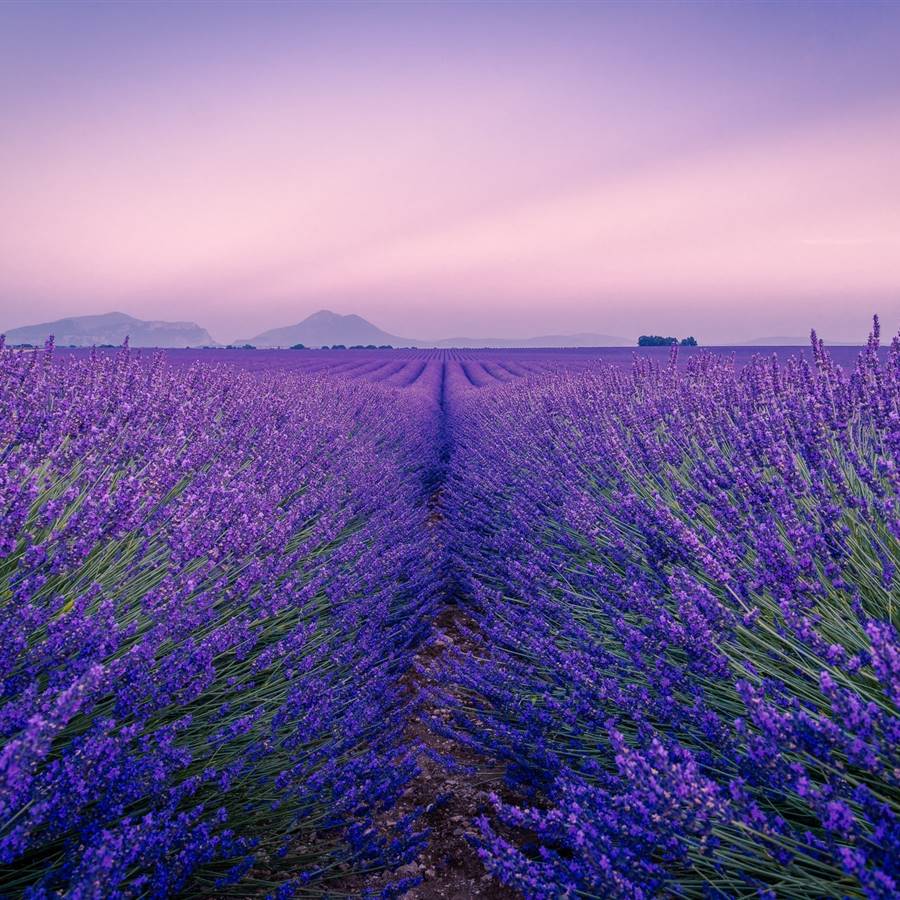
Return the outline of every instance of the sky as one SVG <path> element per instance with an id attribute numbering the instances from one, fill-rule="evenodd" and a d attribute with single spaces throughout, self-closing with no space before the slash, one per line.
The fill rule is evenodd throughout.
<path id="1" fill-rule="evenodd" d="M 323 307 L 364 316 L 391 333 L 423 338 L 589 332 L 632 337 L 640 333 L 695 334 L 706 344 L 808 332 L 812 326 L 831 340 L 864 340 L 873 311 L 895 332 L 900 318 L 900 3 L 490 3 L 344 2 L 326 3 L 18 3 L 0 2 L 0 330 L 65 316 L 118 310 L 143 318 L 197 321 L 223 342 L 295 322 Z"/>

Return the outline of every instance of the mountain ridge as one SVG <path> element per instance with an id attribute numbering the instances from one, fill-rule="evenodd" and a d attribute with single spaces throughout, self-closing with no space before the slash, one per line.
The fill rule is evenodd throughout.
<path id="1" fill-rule="evenodd" d="M 760 337 L 748 340 L 740 344 L 729 344 L 725 346 L 794 347 L 804 347 L 809 346 L 810 340 L 808 336 L 804 338 L 796 336 L 768 336 L 766 337 Z M 857 342 L 850 342 L 834 341 L 824 338 L 824 344 L 834 346 L 855 346 Z"/>
<path id="2" fill-rule="evenodd" d="M 182 321 L 142 320 L 121 312 L 68 317 L 52 321 L 18 327 L 5 332 L 8 344 L 31 344 L 40 347 L 51 333 L 59 346 L 78 346 L 82 347 L 104 344 L 121 344 L 127 336 L 131 346 L 168 348 L 208 346 L 219 346 L 205 329 L 193 322 Z"/>
<path id="3" fill-rule="evenodd" d="M 251 338 L 232 342 L 239 345 L 249 344 L 262 348 L 286 348 L 300 343 L 310 347 L 345 345 L 388 345 L 399 348 L 553 348 L 622 347 L 635 346 L 635 341 L 618 336 L 588 332 L 564 334 L 546 334 L 528 338 L 477 338 L 462 336 L 444 339 L 424 340 L 399 336 L 385 331 L 357 314 L 340 314 L 323 308 L 295 324 L 268 329 Z M 14 328 L 5 333 L 8 344 L 42 345 L 49 335 L 53 334 L 58 345 L 87 346 L 105 344 L 121 344 L 127 334 L 132 346 L 169 348 L 190 347 L 222 347 L 204 328 L 193 322 L 183 321 L 142 320 L 121 312 L 66 317 L 57 320 Z M 808 339 L 794 336 L 769 336 L 716 346 L 781 347 L 808 346 Z M 827 340 L 826 345 L 845 346 L 853 343 Z"/>
<path id="4" fill-rule="evenodd" d="M 357 314 L 342 315 L 322 308 L 294 325 L 277 327 L 260 333 L 252 338 L 234 342 L 263 348 L 286 347 L 301 343 L 307 346 L 370 344 L 380 345 L 389 344 L 394 347 L 422 347 L 422 342 L 388 333 Z"/>
<path id="5" fill-rule="evenodd" d="M 323 308 L 297 324 L 270 329 L 252 338 L 236 341 L 235 344 L 250 344 L 257 347 L 287 347 L 300 343 L 306 346 L 369 344 L 381 345 L 386 344 L 401 348 L 431 347 L 442 348 L 472 348 L 627 346 L 630 342 L 617 336 L 588 333 L 545 335 L 531 338 L 481 338 L 459 337 L 429 341 L 398 336 L 384 331 L 357 314 L 342 315 Z"/>
<path id="6" fill-rule="evenodd" d="M 634 342 L 616 336 L 584 332 L 579 333 L 542 335 L 530 338 L 477 338 L 459 337 L 439 340 L 425 345 L 446 348 L 454 347 L 471 348 L 535 348 L 598 347 L 631 346 Z"/>

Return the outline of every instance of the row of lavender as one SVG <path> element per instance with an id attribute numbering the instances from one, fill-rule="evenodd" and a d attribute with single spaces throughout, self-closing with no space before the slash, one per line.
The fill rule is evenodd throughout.
<path id="1" fill-rule="evenodd" d="M 530 898 L 570 896 L 896 896 L 900 886 L 900 645 L 898 641 L 900 530 L 900 340 L 879 358 L 876 331 L 853 371 L 841 371 L 814 338 L 812 362 L 757 359 L 739 370 L 727 358 L 699 354 L 684 365 L 636 360 L 632 368 L 601 366 L 580 375 L 551 375 L 493 391 L 471 392 L 456 411 L 449 482 L 445 492 L 447 536 L 474 606 L 480 650 L 455 662 L 456 734 L 490 757 L 500 756 L 521 803 L 496 799 L 493 813 L 481 819 L 483 857 L 492 873 Z"/>
<path id="2" fill-rule="evenodd" d="M 434 603 L 421 471 L 435 451 L 433 399 L 427 389 L 404 397 L 361 382 L 333 382 L 315 377 L 244 372 L 213 365 L 178 366 L 128 353 L 78 355 L 53 363 L 53 354 L 4 351 L 0 340 L 0 775 L 0 883 L 3 895 L 102 897 L 151 896 L 315 892 L 338 877 L 409 860 L 419 839 L 409 821 L 387 834 L 372 824 L 407 782 L 414 765 L 400 738 L 405 705 L 397 684 Z"/>

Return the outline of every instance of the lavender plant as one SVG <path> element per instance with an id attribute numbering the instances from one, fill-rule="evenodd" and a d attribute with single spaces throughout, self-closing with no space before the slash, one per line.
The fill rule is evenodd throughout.
<path id="1" fill-rule="evenodd" d="M 0 347 L 0 892 L 13 896 L 315 895 L 348 888 L 348 876 L 412 860 L 424 836 L 407 817 L 391 831 L 379 824 L 416 769 L 403 733 L 410 702 L 399 686 L 441 597 L 467 595 L 478 621 L 470 645 L 448 665 L 451 734 L 504 765 L 511 793 L 480 821 L 480 851 L 491 873 L 529 896 L 893 896 L 897 893 L 900 661 L 897 632 L 900 340 L 880 355 L 877 324 L 867 348 L 845 372 L 813 337 L 810 361 L 691 354 L 636 358 L 630 370 L 581 353 L 212 353 L 198 363 L 188 351 L 147 358 L 129 353 L 11 352 Z"/>
<path id="2" fill-rule="evenodd" d="M 377 812 L 392 803 L 415 767 L 400 739 L 405 703 L 397 686 L 432 604 L 420 469 L 432 448 L 432 398 L 298 375 L 250 374 L 211 365 L 175 366 L 129 353 L 78 355 L 54 363 L 53 352 L 11 352 L 0 345 L 0 766 L 0 891 L 11 896 L 123 897 L 276 892 L 279 897 L 317 893 L 338 875 L 407 862 L 420 839 L 408 820 L 386 835 L 372 823 Z"/>
<path id="3" fill-rule="evenodd" d="M 455 661 L 456 735 L 489 756 L 499 755 L 523 803 L 495 802 L 494 814 L 481 819 L 483 859 L 494 874 L 529 897 L 683 895 L 687 896 L 894 897 L 900 888 L 900 656 L 897 567 L 900 562 L 900 339 L 880 357 L 877 319 L 868 346 L 850 372 L 839 368 L 813 334 L 812 361 L 756 358 L 740 370 L 726 357 L 700 353 L 681 366 L 636 359 L 632 369 L 600 364 L 576 376 L 565 372 L 459 397 L 446 502 L 446 536 L 477 616 L 479 650 Z"/>

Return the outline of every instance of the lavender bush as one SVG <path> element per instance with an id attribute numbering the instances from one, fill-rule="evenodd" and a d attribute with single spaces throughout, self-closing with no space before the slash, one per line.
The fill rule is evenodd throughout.
<path id="1" fill-rule="evenodd" d="M 456 735 L 489 756 L 499 755 L 523 803 L 496 801 L 494 814 L 481 819 L 482 855 L 491 872 L 529 897 L 685 895 L 689 896 L 894 897 L 900 889 L 900 655 L 897 568 L 900 556 L 900 340 L 879 358 L 877 319 L 874 334 L 851 372 L 837 366 L 813 334 L 812 361 L 757 358 L 738 370 L 727 357 L 697 353 L 683 366 L 636 359 L 632 369 L 601 364 L 578 376 L 563 373 L 469 394 L 457 405 L 446 507 L 446 535 L 478 620 L 479 651 L 456 660 Z"/>
<path id="2" fill-rule="evenodd" d="M 161 358 L 137 358 L 125 348 L 115 354 L 75 355 L 54 364 L 52 353 L 4 351 L 0 340 L 0 649 L 0 884 L 4 893 L 31 896 L 124 897 L 277 892 L 280 897 L 316 892 L 336 875 L 404 862 L 414 854 L 417 838 L 407 821 L 389 835 L 372 826 L 372 815 L 392 802 L 414 769 L 409 750 L 400 743 L 404 709 L 397 682 L 426 623 L 432 600 L 420 468 L 433 450 L 434 401 L 424 393 L 401 396 L 369 385 L 290 375 L 248 374 L 210 365 L 171 367 Z"/>
<path id="3" fill-rule="evenodd" d="M 480 854 L 491 873 L 529 898 L 689 896 L 892 897 L 899 891 L 900 697 L 897 566 L 900 562 L 900 340 L 880 352 L 877 325 L 867 347 L 845 371 L 815 338 L 805 359 L 695 352 L 635 357 L 618 351 L 270 351 L 177 351 L 149 358 L 128 352 L 0 351 L 0 894 L 26 897 L 309 896 L 365 890 L 364 873 L 412 861 L 426 837 L 410 815 L 389 828 L 382 814 L 410 784 L 416 769 L 406 723 L 419 707 L 401 685 L 436 610 L 450 599 L 465 602 L 475 620 L 466 647 L 447 662 L 443 702 L 455 718 L 435 725 L 504 767 L 509 790 L 478 823 Z"/>

